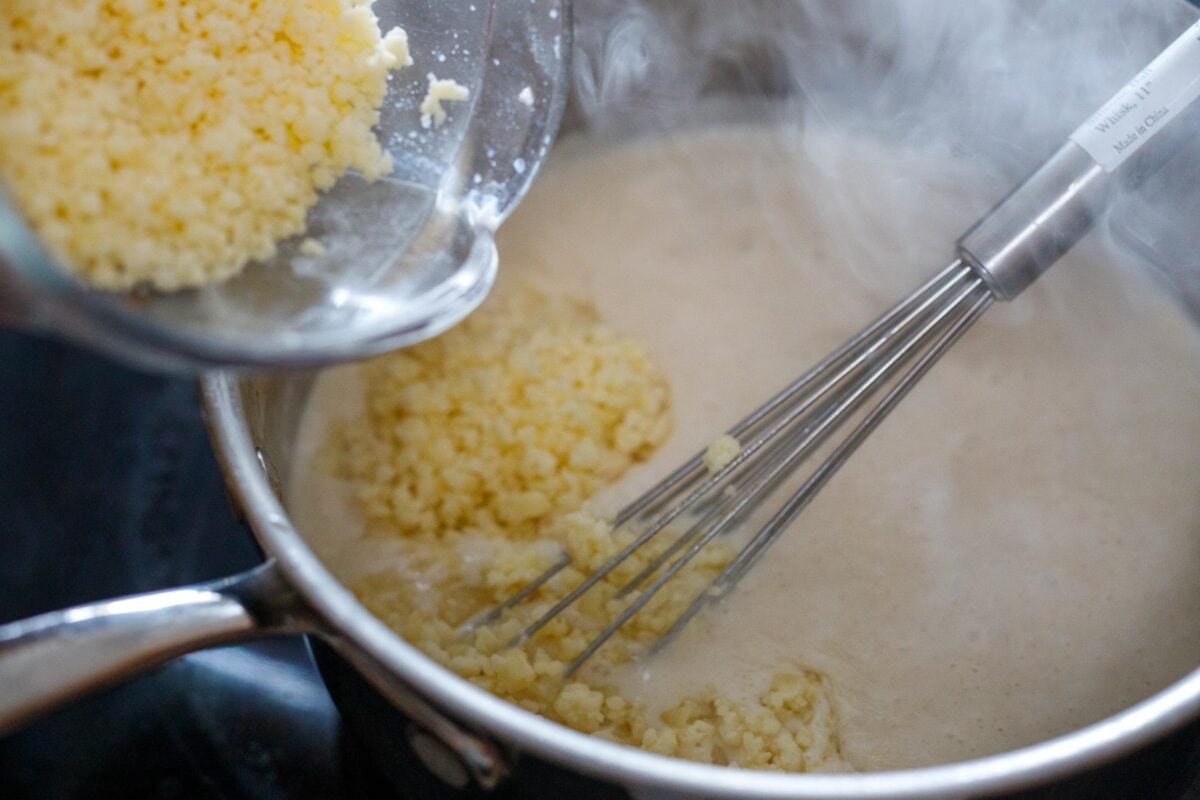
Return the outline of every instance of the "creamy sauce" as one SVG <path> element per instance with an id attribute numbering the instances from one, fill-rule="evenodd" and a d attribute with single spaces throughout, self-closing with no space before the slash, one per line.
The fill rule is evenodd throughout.
<path id="1" fill-rule="evenodd" d="M 802 664 L 822 670 L 832 679 L 846 757 L 860 770 L 909 767 L 998 752 L 1068 731 L 1146 697 L 1200 664 L 1200 343 L 1192 323 L 1143 276 L 1082 247 L 1014 303 L 994 307 L 868 441 L 734 593 L 656 659 L 618 675 L 628 695 L 659 708 L 711 683 L 737 698 L 758 694 L 775 672 Z M 527 279 L 590 299 L 614 328 L 645 340 L 668 372 L 674 397 L 675 431 L 668 445 L 595 502 L 610 510 L 660 478 L 946 261 L 950 243 L 1000 192 L 966 170 L 910 159 L 863 144 L 797 143 L 769 130 L 732 127 L 604 149 L 580 142 L 559 152 L 500 236 L 503 280 Z M 389 558 L 385 542 L 359 540 L 354 510 L 335 481 L 310 464 L 330 417 L 355 411 L 353 368 L 323 376 L 306 419 L 290 494 L 293 516 L 337 574 L 349 580 Z"/>

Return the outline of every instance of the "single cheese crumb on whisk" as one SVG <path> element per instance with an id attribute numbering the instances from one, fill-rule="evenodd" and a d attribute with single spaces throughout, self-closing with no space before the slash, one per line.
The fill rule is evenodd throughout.
<path id="1" fill-rule="evenodd" d="M 742 445 L 735 437 L 724 433 L 709 445 L 704 455 L 703 460 L 706 468 L 710 474 L 716 474 L 730 464 L 741 453 Z"/>

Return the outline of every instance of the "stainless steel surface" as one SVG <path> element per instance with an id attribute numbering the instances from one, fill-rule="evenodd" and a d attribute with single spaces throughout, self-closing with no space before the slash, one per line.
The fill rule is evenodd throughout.
<path id="1" fill-rule="evenodd" d="M 490 0 L 379 0 L 373 5 L 384 29 L 400 24 L 410 32 L 415 64 L 393 75 L 377 132 L 396 165 L 392 175 L 371 185 L 350 174 L 325 194 L 309 215 L 307 235 L 319 237 L 327 251 L 320 257 L 299 254 L 300 235 L 282 243 L 277 256 L 220 285 L 175 293 L 99 292 L 72 278 L 44 251 L 10 199 L 0 194 L 0 298 L 0 323 L 59 335 L 155 369 L 184 370 L 228 366 L 277 367 L 320 364 L 376 353 L 434 335 L 463 317 L 481 301 L 492 284 L 497 258 L 491 233 L 522 196 L 547 151 L 565 103 L 571 36 L 569 0 L 534 0 L 520 4 Z M 429 72 L 471 87 L 471 101 L 454 106 L 444 126 L 424 130 L 418 121 Z M 526 86 L 533 94 L 529 105 L 517 99 Z"/>
<path id="2" fill-rule="evenodd" d="M 330 642 L 339 653 L 365 677 L 367 681 L 411 721 L 408 737 L 418 755 L 426 762 L 428 768 L 450 785 L 457 785 L 456 778 L 463 777 L 465 783 L 481 789 L 490 790 L 499 786 L 509 773 L 511 756 L 497 743 L 466 728 L 460 723 L 449 718 L 416 693 L 394 672 L 381 664 L 352 642 L 338 637 L 331 637 Z"/>
<path id="3" fill-rule="evenodd" d="M 242 575 L 194 586 L 103 601 L 67 609 L 0 626 L 0 684 L 6 688 L 0 695 L 0 735 L 66 700 L 125 678 L 176 656 L 208 646 L 239 641 L 247 638 L 312 630 L 303 605 L 294 602 L 294 595 L 269 564 Z"/>
<path id="4" fill-rule="evenodd" d="M 1123 196 L 1169 162 L 1200 124 L 1200 103 L 1190 109 L 1114 173 L 1107 172 L 1077 145 L 1069 141 L 962 236 L 957 244 L 959 257 L 982 275 L 999 298 L 1010 301 L 1084 237 L 1109 210 L 1115 198 Z"/>
<path id="5" fill-rule="evenodd" d="M 457 760 L 470 783 L 482 788 L 495 788 L 507 774 L 507 758 L 495 744 L 446 717 L 407 687 L 401 679 L 324 624 L 278 570 L 274 560 L 242 574 L 212 582 L 91 603 L 0 626 L 0 708 L 0 736 L 74 698 L 125 679 L 175 657 L 204 648 L 277 635 L 308 633 L 321 635 L 419 728 L 442 744 Z"/>
<path id="6" fill-rule="evenodd" d="M 984 277 L 997 296 L 1006 300 L 1014 298 L 1088 233 L 1106 208 L 1114 190 L 1114 179 L 1078 145 L 1068 141 L 1027 180 L 1020 185 L 968 231 L 958 242 L 959 257 Z"/>

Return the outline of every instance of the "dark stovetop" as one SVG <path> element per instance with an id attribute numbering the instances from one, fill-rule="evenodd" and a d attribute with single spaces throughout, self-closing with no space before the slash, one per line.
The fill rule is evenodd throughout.
<path id="1" fill-rule="evenodd" d="M 76 603 L 225 576 L 260 562 L 249 533 L 234 520 L 200 417 L 192 382 L 140 375 L 65 346 L 0 332 L 0 622 Z M 291 638 L 188 655 L 127 684 L 82 701 L 0 742 L 0 796 L 7 798 L 327 798 L 389 796 L 343 732 L 336 712 L 300 638 Z"/>
<path id="2" fill-rule="evenodd" d="M 0 622 L 94 599 L 220 577 L 254 565 L 260 558 L 249 534 L 234 520 L 199 415 L 192 383 L 137 374 L 65 346 L 0 331 Z M 0 796 L 7 798 L 242 798 L 251 799 L 396 797 L 344 730 L 300 639 L 291 638 L 188 655 L 132 682 L 77 703 L 0 742 Z M 1200 799 L 1200 725 L 1194 725 L 1143 754 L 1100 771 L 1073 789 L 1038 793 L 1037 797 Z"/>

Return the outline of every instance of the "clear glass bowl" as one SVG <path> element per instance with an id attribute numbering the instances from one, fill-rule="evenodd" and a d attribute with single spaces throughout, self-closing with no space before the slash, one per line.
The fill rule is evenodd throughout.
<path id="1" fill-rule="evenodd" d="M 276 257 L 216 286 L 173 293 L 99 291 L 87 287 L 53 262 L 9 199 L 0 195 L 0 323 L 57 334 L 149 367 L 176 371 L 218 367 L 281 367 L 315 365 L 359 357 L 418 341 L 444 330 L 470 312 L 489 291 L 498 262 L 492 232 L 522 196 L 549 147 L 564 107 L 571 46 L 569 0 L 377 0 L 374 6 L 383 31 L 400 24 L 409 34 L 415 64 L 394 74 L 381 113 L 378 135 L 396 163 L 393 174 L 372 184 L 348 174 L 311 209 L 306 233 L 283 242 Z M 439 128 L 422 128 L 418 107 L 426 92 L 428 72 L 471 87 L 470 101 L 448 105 L 449 117 Z M 320 256 L 302 255 L 298 243 L 306 236 L 318 237 L 327 252 Z"/>

